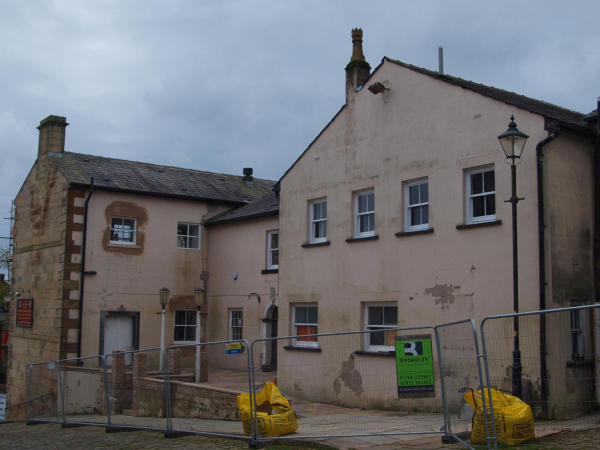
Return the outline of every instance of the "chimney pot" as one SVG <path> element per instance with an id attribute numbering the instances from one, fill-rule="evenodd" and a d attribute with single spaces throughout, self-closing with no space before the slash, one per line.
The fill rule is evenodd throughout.
<path id="1" fill-rule="evenodd" d="M 346 99 L 347 103 L 352 99 L 355 94 L 358 87 L 363 85 L 366 80 L 370 75 L 371 68 L 364 56 L 362 45 L 363 30 L 359 28 L 355 29 L 352 29 L 351 33 L 353 45 L 353 50 L 351 59 L 349 63 L 346 67 Z"/>
<path id="2" fill-rule="evenodd" d="M 243 171 L 244 176 L 243 181 L 246 185 L 251 186 L 253 185 L 253 169 L 251 168 L 244 168 Z"/>
<path id="3" fill-rule="evenodd" d="M 65 141 L 65 132 L 68 125 L 65 117 L 50 115 L 41 121 L 38 127 L 39 133 L 38 158 L 50 152 L 55 153 L 64 153 Z"/>

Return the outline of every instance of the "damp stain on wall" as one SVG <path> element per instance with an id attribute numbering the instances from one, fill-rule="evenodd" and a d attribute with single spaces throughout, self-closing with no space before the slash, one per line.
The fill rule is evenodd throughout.
<path id="1" fill-rule="evenodd" d="M 348 388 L 358 396 L 360 396 L 364 391 L 362 384 L 362 375 L 355 367 L 355 356 L 353 353 L 347 361 L 342 361 L 342 368 L 338 377 L 334 380 L 333 387 L 338 396 L 341 391 L 340 379 L 344 384 L 344 386 Z"/>

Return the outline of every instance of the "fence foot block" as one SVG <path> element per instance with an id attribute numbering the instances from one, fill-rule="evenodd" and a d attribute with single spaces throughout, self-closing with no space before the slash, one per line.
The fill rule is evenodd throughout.
<path id="1" fill-rule="evenodd" d="M 453 436 L 453 435 L 448 434 L 444 435 L 441 439 L 442 443 L 447 444 L 451 444 L 459 442 L 455 439 L 455 437 L 462 440 L 466 442 L 466 441 L 470 440 L 470 432 L 466 431 L 464 432 L 458 433 Z"/>
<path id="2" fill-rule="evenodd" d="M 132 427 L 111 426 L 110 426 L 106 428 L 106 433 L 111 433 L 126 432 L 139 431 L 139 429 Z"/>
<path id="3" fill-rule="evenodd" d="M 29 426 L 38 425 L 51 423 L 47 421 L 40 421 L 34 420 L 36 421 L 28 421 L 26 422 L 26 426 Z"/>
<path id="4" fill-rule="evenodd" d="M 256 442 L 254 443 L 250 443 L 249 446 L 250 449 L 261 449 L 266 447 L 266 443 L 262 442 Z"/>

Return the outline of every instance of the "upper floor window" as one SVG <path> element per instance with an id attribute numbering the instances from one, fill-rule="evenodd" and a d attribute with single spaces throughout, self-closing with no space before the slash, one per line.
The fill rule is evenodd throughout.
<path id="1" fill-rule="evenodd" d="M 293 332 L 296 337 L 294 344 L 298 346 L 305 346 L 318 347 L 318 338 L 315 336 L 308 336 L 311 335 L 318 334 L 318 308 L 316 304 L 303 304 L 293 306 L 292 318 L 293 328 Z"/>
<path id="2" fill-rule="evenodd" d="M 230 325 L 229 340 L 239 340 L 243 339 L 243 309 L 233 309 L 229 311 L 229 319 Z"/>
<path id="3" fill-rule="evenodd" d="M 110 242 L 129 245 L 136 245 L 136 231 L 137 219 L 132 218 L 111 217 L 110 236 Z"/>
<path id="4" fill-rule="evenodd" d="M 185 249 L 200 249 L 200 226 L 196 224 L 178 223 L 177 230 L 177 247 Z"/>
<path id="5" fill-rule="evenodd" d="M 429 225 L 429 207 L 428 184 L 428 180 L 408 183 L 405 187 L 406 221 L 406 231 L 415 231 L 428 229 Z"/>
<path id="6" fill-rule="evenodd" d="M 466 177 L 467 205 L 467 223 L 475 223 L 496 220 L 495 191 L 495 173 L 494 168 L 488 168 L 467 172 Z"/>
<path id="7" fill-rule="evenodd" d="M 267 233 L 267 269 L 278 269 L 279 255 L 278 231 L 271 231 Z"/>
<path id="8" fill-rule="evenodd" d="M 175 310 L 174 337 L 174 341 L 179 342 L 185 342 L 196 341 L 196 334 L 197 312 L 196 310 Z"/>
<path id="9" fill-rule="evenodd" d="M 313 243 L 325 242 L 327 239 L 327 200 L 318 200 L 310 203 L 310 242 Z"/>
<path id="10" fill-rule="evenodd" d="M 375 215 L 374 194 L 374 190 L 366 191 L 355 194 L 355 237 L 363 237 L 374 236 L 375 232 Z"/>
<path id="11" fill-rule="evenodd" d="M 368 351 L 394 351 L 396 331 L 386 332 L 385 330 L 391 328 L 397 328 L 398 324 L 398 309 L 396 304 L 373 304 L 365 306 L 365 322 L 367 331 L 378 331 L 365 334 L 365 349 Z"/>

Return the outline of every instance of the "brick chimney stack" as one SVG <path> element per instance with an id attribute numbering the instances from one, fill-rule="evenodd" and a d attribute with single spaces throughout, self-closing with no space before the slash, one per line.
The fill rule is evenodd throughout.
<path id="1" fill-rule="evenodd" d="M 359 29 L 352 29 L 351 36 L 352 34 L 353 50 L 351 60 L 346 67 L 346 98 L 347 102 L 354 96 L 356 88 L 357 88 L 363 84 L 370 74 L 371 67 L 366 61 L 363 52 L 362 44 L 363 30 L 358 28 Z"/>
<path id="2" fill-rule="evenodd" d="M 51 115 L 41 121 L 39 126 L 37 128 L 39 131 L 39 135 L 38 158 L 50 152 L 55 153 L 64 153 L 65 141 L 65 135 L 66 127 L 69 125 L 66 121 L 66 117 L 63 117 Z"/>

